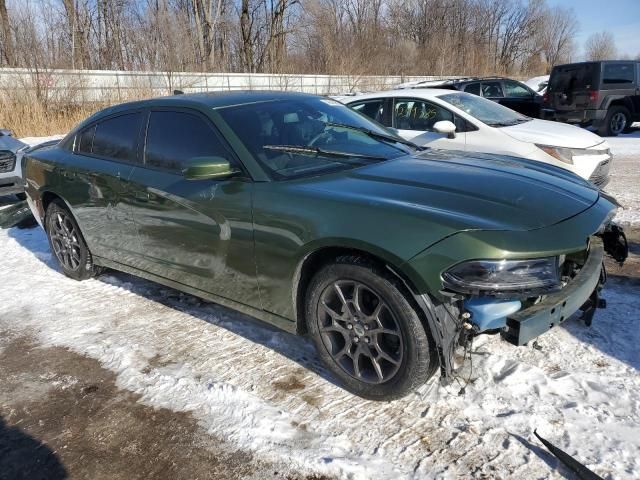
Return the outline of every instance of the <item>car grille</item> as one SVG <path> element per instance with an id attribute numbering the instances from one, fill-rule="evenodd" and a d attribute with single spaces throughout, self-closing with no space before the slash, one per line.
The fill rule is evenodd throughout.
<path id="1" fill-rule="evenodd" d="M 603 187 L 608 183 L 609 179 L 609 173 L 611 161 L 611 158 L 601 161 L 592 174 L 589 179 L 592 183 L 599 187 Z"/>
<path id="2" fill-rule="evenodd" d="M 16 158 L 13 152 L 6 151 L 2 151 L 0 154 L 0 173 L 10 172 L 14 170 Z"/>

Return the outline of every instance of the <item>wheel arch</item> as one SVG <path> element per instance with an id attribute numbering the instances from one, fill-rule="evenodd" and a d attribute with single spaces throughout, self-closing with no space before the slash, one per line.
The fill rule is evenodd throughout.
<path id="1" fill-rule="evenodd" d="M 73 213 L 72 209 L 68 202 L 60 195 L 50 190 L 45 190 L 40 193 L 40 197 L 39 202 L 37 201 L 35 202 L 40 204 L 38 209 L 40 213 L 42 222 L 43 226 L 44 224 L 47 209 L 52 202 L 56 200 L 61 201 L 73 216 L 77 219 Z"/>
<path id="2" fill-rule="evenodd" d="M 628 96 L 617 95 L 615 96 L 611 96 L 607 99 L 607 103 L 606 108 L 608 111 L 611 107 L 620 106 L 627 108 L 631 114 L 638 113 L 635 110 L 634 105 L 632 99 Z"/>
<path id="3" fill-rule="evenodd" d="M 356 256 L 377 267 L 398 281 L 395 283 L 415 309 L 422 321 L 426 331 L 431 334 L 424 311 L 415 300 L 415 296 L 420 294 L 412 277 L 416 273 L 407 270 L 407 265 L 388 252 L 371 249 L 362 246 L 343 245 L 326 245 L 310 250 L 299 262 L 295 271 L 292 288 L 294 317 L 296 322 L 296 330 L 299 335 L 307 333 L 305 318 L 305 308 L 304 304 L 308 286 L 315 273 L 325 266 L 345 256 Z"/>

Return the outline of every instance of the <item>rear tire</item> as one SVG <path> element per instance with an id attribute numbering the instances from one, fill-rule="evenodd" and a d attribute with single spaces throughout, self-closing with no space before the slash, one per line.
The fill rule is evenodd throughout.
<path id="1" fill-rule="evenodd" d="M 306 297 L 306 320 L 308 329 L 321 359 L 348 391 L 371 400 L 386 401 L 399 398 L 422 386 L 438 369 L 438 360 L 430 337 L 426 331 L 416 311 L 402 292 L 403 288 L 395 278 L 358 257 L 343 257 L 336 262 L 320 269 L 310 282 Z"/>
<path id="2" fill-rule="evenodd" d="M 598 134 L 602 136 L 616 136 L 624 132 L 630 124 L 631 120 L 631 114 L 627 108 L 622 106 L 613 106 L 608 109 L 606 116 L 602 125 L 598 131 Z"/>
<path id="3" fill-rule="evenodd" d="M 88 248 L 77 223 L 73 216 L 61 200 L 54 200 L 47 208 L 45 218 L 45 227 L 48 237 L 51 250 L 65 275 L 76 280 L 85 280 L 93 277 L 100 273 L 100 268 L 93 264 L 92 256 Z"/>

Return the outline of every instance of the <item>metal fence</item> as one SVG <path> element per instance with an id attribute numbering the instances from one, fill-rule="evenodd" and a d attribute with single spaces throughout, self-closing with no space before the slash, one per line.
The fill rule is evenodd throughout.
<path id="1" fill-rule="evenodd" d="M 344 94 L 348 92 L 381 90 L 391 88 L 400 83 L 418 80 L 437 80 L 445 77 L 437 76 L 383 76 L 271 74 L 158 72 L 128 71 L 73 70 L 46 70 L 1 68 L 0 73 L 0 96 L 17 99 L 31 94 L 41 100 L 74 103 L 110 101 L 122 101 L 134 98 L 140 98 L 170 94 L 177 89 L 188 93 L 210 91 L 255 90 L 287 90 L 326 95 Z"/>

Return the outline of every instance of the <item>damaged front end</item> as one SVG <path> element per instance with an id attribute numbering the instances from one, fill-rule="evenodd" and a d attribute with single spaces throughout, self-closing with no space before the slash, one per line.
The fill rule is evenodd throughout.
<path id="1" fill-rule="evenodd" d="M 606 308 L 606 302 L 600 298 L 600 292 L 607 278 L 603 260 L 606 253 L 621 265 L 628 256 L 628 248 L 623 229 L 607 220 L 606 226 L 590 237 L 586 248 L 560 255 L 529 259 L 507 260 L 476 260 L 461 262 L 445 270 L 441 276 L 444 288 L 440 290 L 440 302 L 426 296 L 418 296 L 417 300 L 425 310 L 438 349 L 443 384 L 450 383 L 455 375 L 454 355 L 459 346 L 466 351 L 474 337 L 480 334 L 500 334 L 504 340 L 518 346 L 525 345 L 579 312 L 586 325 L 590 327 L 596 308 Z"/>

